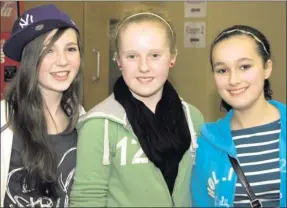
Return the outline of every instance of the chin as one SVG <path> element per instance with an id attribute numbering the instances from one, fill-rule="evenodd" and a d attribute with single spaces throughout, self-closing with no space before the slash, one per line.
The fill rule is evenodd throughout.
<path id="1" fill-rule="evenodd" d="M 240 110 L 238 111 L 242 110 L 245 110 L 249 108 L 252 104 L 252 102 L 248 102 L 240 103 L 236 102 L 238 103 L 232 103 L 228 105 L 231 105 L 234 110 Z"/>
<path id="2" fill-rule="evenodd" d="M 157 94 L 157 91 L 153 92 L 135 92 L 136 95 L 142 97 L 146 98 L 151 97 Z"/>
<path id="3" fill-rule="evenodd" d="M 67 86 L 59 87 L 50 88 L 53 90 L 57 92 L 61 92 L 61 93 L 67 90 L 70 86 L 71 85 Z"/>

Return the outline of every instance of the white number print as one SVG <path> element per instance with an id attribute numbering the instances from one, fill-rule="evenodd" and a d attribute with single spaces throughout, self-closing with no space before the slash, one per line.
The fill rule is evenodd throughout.
<path id="1" fill-rule="evenodd" d="M 133 158 L 132 160 L 132 164 L 148 163 L 148 158 L 143 156 L 144 154 L 143 150 L 142 149 L 141 147 L 136 153 Z M 132 142 L 132 144 L 137 144 L 136 140 L 133 139 Z"/>
<path id="2" fill-rule="evenodd" d="M 120 157 L 121 159 L 121 163 L 120 161 L 121 166 L 126 165 L 126 161 L 127 145 L 127 137 L 124 137 L 117 145 L 117 149 L 121 148 L 121 153 Z"/>
<path id="3" fill-rule="evenodd" d="M 120 149 L 121 152 L 120 157 L 120 165 L 123 166 L 127 164 L 127 137 L 122 138 L 117 144 L 117 149 Z M 139 149 L 135 154 L 132 159 L 131 165 L 132 164 L 137 164 L 148 163 L 148 158 L 144 156 L 143 157 L 144 153 L 142 149 L 143 148 L 139 148 Z M 137 144 L 137 141 L 133 139 L 132 138 L 131 144 Z"/>

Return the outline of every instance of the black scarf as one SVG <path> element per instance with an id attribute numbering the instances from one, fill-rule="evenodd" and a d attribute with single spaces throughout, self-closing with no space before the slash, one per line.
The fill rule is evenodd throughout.
<path id="1" fill-rule="evenodd" d="M 172 192 L 178 171 L 178 167 L 184 153 L 189 149 L 191 138 L 187 122 L 179 96 L 168 80 L 164 85 L 162 97 L 156 107 L 154 114 L 145 104 L 134 97 L 127 86 L 122 77 L 120 77 L 114 85 L 114 91 L 115 99 L 122 105 L 126 112 L 129 121 L 135 134 L 137 137 L 144 152 L 150 161 L 161 170 L 170 192 Z"/>

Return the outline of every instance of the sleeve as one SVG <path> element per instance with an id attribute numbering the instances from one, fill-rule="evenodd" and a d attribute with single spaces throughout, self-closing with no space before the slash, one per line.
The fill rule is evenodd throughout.
<path id="1" fill-rule="evenodd" d="M 104 132 L 105 130 L 104 119 L 92 119 L 85 122 L 81 127 L 78 132 L 78 137 L 77 158 L 75 175 L 71 193 L 70 198 L 70 207 L 103 207 L 107 206 L 107 195 L 109 179 L 110 169 L 110 165 L 103 165 L 104 143 Z"/>
<path id="2" fill-rule="evenodd" d="M 79 107 L 79 116 L 83 116 L 86 112 L 83 106 L 81 104 Z"/>
<path id="3" fill-rule="evenodd" d="M 205 170 L 204 164 L 203 164 L 206 159 L 204 151 L 203 142 L 204 139 L 200 137 L 199 139 L 198 137 L 198 143 L 199 147 L 197 148 L 197 152 L 195 161 L 195 165 L 193 167 L 191 177 L 190 191 L 191 195 L 192 207 L 210 207 L 214 205 L 210 202 L 210 197 L 207 195 L 208 191 L 207 178 L 205 178 L 207 169 Z"/>

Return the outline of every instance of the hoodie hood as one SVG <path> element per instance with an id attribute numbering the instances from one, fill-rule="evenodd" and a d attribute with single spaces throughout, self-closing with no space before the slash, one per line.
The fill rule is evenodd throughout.
<path id="1" fill-rule="evenodd" d="M 236 157 L 236 149 L 233 143 L 231 132 L 231 120 L 234 114 L 234 110 L 231 109 L 226 115 L 223 119 L 220 119 L 216 122 L 207 123 L 205 124 L 201 127 L 201 131 L 205 139 L 207 139 L 212 145 L 234 157 Z M 279 110 L 280 114 L 281 125 L 286 127 L 286 105 L 274 100 L 270 100 L 269 103 L 273 105 Z M 281 133 L 283 134 L 283 138 L 286 138 L 286 132 L 284 131 Z"/>
<path id="2" fill-rule="evenodd" d="M 110 164 L 109 157 L 109 122 L 114 122 L 120 124 L 132 134 L 136 137 L 132 129 L 132 127 L 127 118 L 126 112 L 119 102 L 115 101 L 114 94 L 111 94 L 110 96 L 100 103 L 93 108 L 79 119 L 77 126 L 77 129 L 80 129 L 85 122 L 90 119 L 98 118 L 103 119 L 105 123 L 104 138 L 104 160 L 103 164 L 106 165 Z M 191 136 L 191 141 L 190 150 L 194 156 L 197 147 L 198 147 L 196 140 L 197 136 L 193 126 L 193 122 L 192 122 L 190 110 L 188 104 L 181 99 L 181 100 L 186 117 L 189 129 Z"/>
<path id="3" fill-rule="evenodd" d="M 125 126 L 129 126 L 129 125 L 124 108 L 115 100 L 114 95 L 115 94 L 111 94 L 110 96 L 100 103 L 94 107 L 87 113 L 79 119 L 77 127 L 80 128 L 85 121 L 87 120 L 95 117 L 100 118 L 107 119 L 114 122 L 121 124 Z"/>

